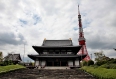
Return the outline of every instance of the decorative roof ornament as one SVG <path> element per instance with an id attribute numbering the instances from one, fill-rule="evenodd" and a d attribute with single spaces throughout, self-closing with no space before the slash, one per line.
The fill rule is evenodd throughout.
<path id="1" fill-rule="evenodd" d="M 69 40 L 72 40 L 70 37 Z"/>
<path id="2" fill-rule="evenodd" d="M 46 38 L 43 39 L 46 40 Z"/>

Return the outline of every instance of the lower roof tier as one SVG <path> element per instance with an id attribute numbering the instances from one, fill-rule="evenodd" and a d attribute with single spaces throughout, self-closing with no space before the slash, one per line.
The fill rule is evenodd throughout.
<path id="1" fill-rule="evenodd" d="M 35 55 L 29 55 L 27 56 L 33 60 L 37 60 L 35 59 L 42 60 L 54 59 L 58 58 L 63 59 L 68 59 L 66 60 L 70 59 L 74 59 L 78 58 L 80 60 L 84 59 L 87 55 L 75 55 L 65 56 L 67 55 L 63 56 L 58 55 L 60 56 L 47 56 Z"/>
<path id="2" fill-rule="evenodd" d="M 64 50 L 74 52 L 76 54 L 77 54 L 79 50 L 80 50 L 82 46 L 32 46 L 36 52 L 40 54 L 44 51 L 54 50 L 52 51 L 60 50 L 60 51 Z"/>

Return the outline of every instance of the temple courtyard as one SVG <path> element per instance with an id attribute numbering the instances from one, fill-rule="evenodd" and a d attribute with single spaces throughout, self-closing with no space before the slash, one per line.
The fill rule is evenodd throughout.
<path id="1" fill-rule="evenodd" d="M 89 74 L 79 69 L 31 69 L 25 68 L 27 69 L 22 69 L 8 72 L 3 74 L 0 74 L 0 79 L 96 79 L 96 78 Z"/>

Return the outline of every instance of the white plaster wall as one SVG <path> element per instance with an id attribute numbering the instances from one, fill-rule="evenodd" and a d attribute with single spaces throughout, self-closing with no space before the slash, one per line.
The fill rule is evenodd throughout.
<path id="1" fill-rule="evenodd" d="M 79 61 L 80 60 L 75 60 L 75 65 L 76 67 L 80 66 Z"/>
<path id="2" fill-rule="evenodd" d="M 69 60 L 71 61 L 68 61 L 68 66 L 72 67 L 73 65 L 73 61 Z"/>
<path id="3" fill-rule="evenodd" d="M 43 68 L 46 64 L 46 61 L 41 61 L 41 65 Z"/>
<path id="4" fill-rule="evenodd" d="M 35 62 L 35 66 L 39 66 L 39 60 L 36 60 Z"/>

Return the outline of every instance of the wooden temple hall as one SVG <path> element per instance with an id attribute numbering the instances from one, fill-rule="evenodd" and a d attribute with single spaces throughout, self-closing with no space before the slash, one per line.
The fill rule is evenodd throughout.
<path id="1" fill-rule="evenodd" d="M 39 54 L 35 55 L 28 55 L 28 57 L 35 61 L 35 66 L 39 68 L 54 67 L 69 67 L 67 68 L 76 67 L 80 67 L 80 62 L 84 57 L 85 59 L 86 55 L 79 55 L 77 54 L 81 48 L 83 46 L 73 46 L 73 44 L 71 38 L 70 38 L 66 40 L 48 40 L 44 39 L 43 42 L 44 43 L 40 46 L 32 46 L 34 50 Z"/>

